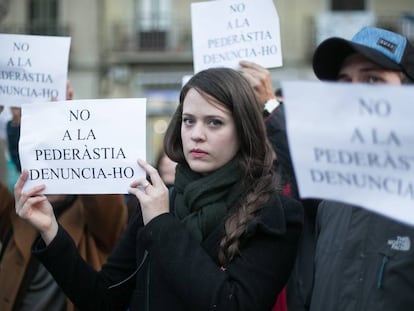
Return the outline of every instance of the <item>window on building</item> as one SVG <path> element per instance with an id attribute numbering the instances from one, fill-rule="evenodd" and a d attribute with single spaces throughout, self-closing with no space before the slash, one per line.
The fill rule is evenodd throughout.
<path id="1" fill-rule="evenodd" d="M 59 35 L 60 33 L 58 26 L 58 0 L 31 0 L 29 7 L 29 30 L 30 34 L 41 35 Z"/>
<path id="2" fill-rule="evenodd" d="M 331 10 L 334 11 L 362 11 L 366 9 L 366 7 L 365 0 L 331 0 Z"/>
<path id="3" fill-rule="evenodd" d="M 151 30 L 166 30 L 170 27 L 170 22 L 171 0 L 139 0 L 138 10 L 139 24 L 140 30 L 148 31 Z"/>
<path id="4" fill-rule="evenodd" d="M 171 25 L 171 0 L 138 0 L 137 12 L 138 22 L 139 45 L 141 49 L 148 50 L 162 50 L 166 48 L 168 31 Z"/>

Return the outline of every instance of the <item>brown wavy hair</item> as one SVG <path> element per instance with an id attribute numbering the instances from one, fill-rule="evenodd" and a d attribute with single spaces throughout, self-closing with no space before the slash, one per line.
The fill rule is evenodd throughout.
<path id="1" fill-rule="evenodd" d="M 233 209 L 225 222 L 225 233 L 220 243 L 219 258 L 221 265 L 226 266 L 238 255 L 241 238 L 245 234 L 248 224 L 254 220 L 258 212 L 270 198 L 271 193 L 275 192 L 277 188 L 276 180 L 272 169 L 273 157 L 273 152 L 267 137 L 262 112 L 259 107 L 254 91 L 247 80 L 238 71 L 227 68 L 212 68 L 200 72 L 193 76 L 182 88 L 179 99 L 179 104 L 171 120 L 164 138 L 164 150 L 171 159 L 179 163 L 186 163 L 184 155 L 181 134 L 183 103 L 185 97 L 190 89 L 194 89 L 208 100 L 216 102 L 230 111 L 234 119 L 240 147 L 235 157 L 239 162 L 242 173 L 242 185 L 245 190 L 238 207 Z"/>

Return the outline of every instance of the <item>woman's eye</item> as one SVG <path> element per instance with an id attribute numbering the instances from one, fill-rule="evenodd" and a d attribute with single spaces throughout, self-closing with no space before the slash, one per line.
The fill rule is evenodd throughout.
<path id="1" fill-rule="evenodd" d="M 223 123 L 221 120 L 217 119 L 212 119 L 209 121 L 209 125 L 213 127 L 218 127 L 224 124 Z"/>
<path id="2" fill-rule="evenodd" d="M 193 120 L 190 118 L 186 117 L 185 116 L 182 120 L 183 123 L 188 126 L 193 124 Z"/>

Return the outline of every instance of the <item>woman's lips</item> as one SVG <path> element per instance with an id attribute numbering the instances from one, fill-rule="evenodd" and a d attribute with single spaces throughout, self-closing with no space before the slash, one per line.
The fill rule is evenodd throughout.
<path id="1" fill-rule="evenodd" d="M 196 158 L 201 158 L 207 155 L 208 153 L 200 149 L 192 149 L 190 152 L 193 157 Z"/>

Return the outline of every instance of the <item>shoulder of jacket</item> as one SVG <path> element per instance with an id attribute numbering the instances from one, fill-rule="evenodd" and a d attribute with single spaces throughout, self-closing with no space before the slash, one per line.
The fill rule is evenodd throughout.
<path id="1" fill-rule="evenodd" d="M 277 193 L 276 192 L 261 210 L 260 214 L 256 220 L 249 227 L 248 231 L 251 232 L 259 229 L 270 234 L 281 235 L 285 234 L 289 225 L 297 225 L 302 226 L 304 217 L 303 207 L 301 203 L 298 201 Z"/>

